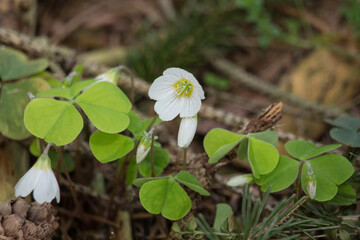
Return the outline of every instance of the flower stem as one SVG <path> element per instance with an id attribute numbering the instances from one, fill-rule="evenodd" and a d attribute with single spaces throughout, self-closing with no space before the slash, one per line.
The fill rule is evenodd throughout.
<path id="1" fill-rule="evenodd" d="M 295 184 L 294 189 L 296 193 L 296 196 L 294 201 L 296 201 L 300 198 L 301 188 L 301 179 L 302 169 L 305 162 L 306 161 L 301 161 L 299 167 L 297 177 L 295 181 Z"/>
<path id="2" fill-rule="evenodd" d="M 50 149 L 53 145 L 52 143 L 49 143 L 45 148 L 42 153 L 44 155 L 48 156 L 48 153 Z"/>
<path id="3" fill-rule="evenodd" d="M 116 68 L 120 73 L 120 71 L 124 71 L 128 73 L 130 77 L 131 82 L 130 99 L 130 100 L 132 104 L 134 103 L 135 93 L 135 82 L 134 84 L 135 78 L 133 73 L 127 66 L 121 65 Z"/>
<path id="4" fill-rule="evenodd" d="M 184 148 L 183 157 L 183 168 L 185 171 L 186 167 L 187 153 L 187 148 Z"/>
<path id="5" fill-rule="evenodd" d="M 157 116 L 155 116 L 157 115 L 153 116 L 153 118 L 151 122 L 148 127 L 147 126 L 146 132 L 149 132 L 155 123 L 156 119 L 157 121 Z"/>
<path id="6" fill-rule="evenodd" d="M 69 184 L 70 189 L 71 191 L 72 197 L 74 201 L 76 209 L 79 210 L 80 210 L 80 206 L 77 197 L 74 187 L 74 186 L 71 179 L 68 171 L 64 161 L 63 158 L 63 151 L 64 147 L 63 146 L 59 147 L 57 146 L 55 147 L 58 157 L 58 161 L 60 161 L 64 170 L 65 175 Z"/>
<path id="7" fill-rule="evenodd" d="M 151 177 L 155 177 L 154 161 L 154 139 L 155 135 L 153 131 L 152 135 L 151 144 L 150 154 L 151 164 Z"/>

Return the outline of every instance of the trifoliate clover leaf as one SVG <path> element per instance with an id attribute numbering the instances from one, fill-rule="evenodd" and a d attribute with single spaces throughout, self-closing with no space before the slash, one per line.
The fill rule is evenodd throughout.
<path id="1" fill-rule="evenodd" d="M 155 180 L 145 183 L 141 188 L 139 193 L 140 201 L 144 208 L 149 212 L 153 214 L 160 214 L 164 217 L 170 220 L 178 220 L 182 218 L 190 211 L 191 207 L 191 201 L 190 199 L 182 187 L 172 179 L 163 179 L 159 180 Z"/>
<path id="2" fill-rule="evenodd" d="M 93 124 L 100 130 L 107 133 L 117 133 L 122 131 L 126 129 L 129 124 L 129 118 L 127 114 L 131 108 L 131 103 L 124 93 L 116 86 L 109 82 L 99 82 L 91 86 L 78 97 L 76 98 L 74 102 L 80 105 L 80 106 Z"/>
<path id="3" fill-rule="evenodd" d="M 338 144 L 325 145 L 323 146 L 317 147 L 313 144 L 309 142 L 302 140 L 293 140 L 286 143 L 285 147 L 288 153 L 292 156 L 300 160 L 305 160 L 322 154 L 331 151 L 340 147 L 342 145 Z"/>
<path id="4" fill-rule="evenodd" d="M 48 67 L 49 63 L 46 59 L 40 59 L 36 60 L 28 61 L 26 55 L 19 51 L 8 48 L 0 48 L 0 78 L 4 81 L 6 81 L 28 76 L 38 73 L 44 70 Z"/>
<path id="5" fill-rule="evenodd" d="M 34 99 L 27 106 L 24 113 L 24 122 L 26 127 L 31 133 L 37 137 L 42 138 L 49 143 L 53 143 L 59 146 L 65 145 L 73 141 L 80 133 L 83 127 L 83 120 L 80 114 L 71 103 L 52 99 Z"/>
<path id="6" fill-rule="evenodd" d="M 205 136 L 204 141 L 204 147 L 206 152 L 209 157 L 209 163 L 213 164 L 217 162 L 223 157 L 232 149 L 242 140 L 244 136 L 240 134 L 233 133 L 224 129 L 216 128 L 214 129 L 213 129 Z"/>

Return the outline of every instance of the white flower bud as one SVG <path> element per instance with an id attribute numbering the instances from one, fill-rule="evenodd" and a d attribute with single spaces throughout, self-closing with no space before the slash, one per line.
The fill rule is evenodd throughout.
<path id="1" fill-rule="evenodd" d="M 149 152 L 151 147 L 152 136 L 154 131 L 153 127 L 140 141 L 139 145 L 137 149 L 136 156 L 136 160 L 138 164 L 143 161 Z"/>
<path id="2" fill-rule="evenodd" d="M 181 148 L 187 148 L 190 144 L 193 139 L 196 132 L 197 124 L 197 115 L 196 115 L 192 117 L 186 117 L 181 119 L 181 121 L 178 134 L 178 146 Z"/>
<path id="3" fill-rule="evenodd" d="M 112 83 L 116 85 L 120 75 L 119 71 L 115 68 L 112 68 L 106 72 L 96 77 L 95 79 L 98 80 L 97 82 L 107 81 Z"/>
<path id="4" fill-rule="evenodd" d="M 316 194 L 316 178 L 314 174 L 312 173 L 313 174 L 308 174 L 306 177 L 306 182 L 305 180 L 306 185 L 306 189 L 311 199 L 315 199 L 314 198 Z"/>
<path id="5" fill-rule="evenodd" d="M 241 174 L 243 175 L 238 175 L 231 178 L 227 183 L 227 185 L 232 187 L 243 186 L 246 184 L 252 184 L 254 181 L 255 180 L 253 175 L 251 174 Z"/>
<path id="6" fill-rule="evenodd" d="M 305 161 L 306 167 L 307 165 L 308 170 L 305 181 L 306 189 L 310 198 L 313 200 L 316 194 L 316 177 L 313 172 L 312 169 L 311 164 L 307 161 Z"/>

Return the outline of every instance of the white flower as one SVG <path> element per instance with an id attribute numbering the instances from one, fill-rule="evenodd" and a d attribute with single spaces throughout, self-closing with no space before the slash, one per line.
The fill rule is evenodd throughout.
<path id="1" fill-rule="evenodd" d="M 232 187 L 243 186 L 247 183 L 248 184 L 250 184 L 254 182 L 254 176 L 251 174 L 244 174 L 242 175 L 238 175 L 231 178 L 227 183 L 227 185 Z"/>
<path id="2" fill-rule="evenodd" d="M 155 111 L 163 121 L 169 121 L 175 118 L 179 113 L 181 118 L 195 116 L 200 109 L 201 105 L 201 100 L 205 98 L 203 89 L 196 79 L 191 73 L 179 68 L 169 68 L 163 72 L 163 76 L 157 77 L 149 89 L 149 98 L 156 100 L 155 107 Z"/>
<path id="3" fill-rule="evenodd" d="M 20 196 L 25 197 L 33 191 L 33 196 L 36 201 L 41 204 L 45 202 L 50 202 L 56 197 L 57 202 L 60 203 L 60 191 L 58 183 L 53 172 L 51 168 L 50 159 L 47 155 L 41 155 L 36 162 L 32 168 L 19 180 L 15 187 L 15 195 L 16 197 Z"/>
<path id="4" fill-rule="evenodd" d="M 140 141 L 139 145 L 137 149 L 136 156 L 136 160 L 138 164 L 143 161 L 149 152 L 150 150 L 152 138 L 152 135 L 154 131 L 153 127 Z"/>
<path id="5" fill-rule="evenodd" d="M 180 128 L 179 127 L 178 138 L 178 146 L 181 148 L 187 148 L 190 144 L 193 139 L 196 132 L 197 124 L 197 115 L 196 115 L 192 117 L 186 117 L 181 119 Z"/>

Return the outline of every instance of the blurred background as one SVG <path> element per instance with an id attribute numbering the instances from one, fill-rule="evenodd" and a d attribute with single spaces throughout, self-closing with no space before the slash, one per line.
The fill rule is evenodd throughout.
<path id="1" fill-rule="evenodd" d="M 0 0 L 0 24 L 2 28 L 10 28 L 34 37 L 40 37 L 53 44 L 66 46 L 75 49 L 78 53 L 78 61 L 89 61 L 110 66 L 125 65 L 134 71 L 136 75 L 146 81 L 151 82 L 167 68 L 175 66 L 183 68 L 193 73 L 206 88 L 206 103 L 241 116 L 252 115 L 280 97 L 271 91 L 273 87 L 325 106 L 332 107 L 354 114 L 358 114 L 356 107 L 360 100 L 358 96 L 360 89 L 359 69 L 360 5 L 359 0 L 221 0 L 186 1 L 166 0 L 108 0 L 104 1 L 82 0 L 71 1 L 39 0 Z M 321 123 L 324 113 L 320 111 L 315 114 L 304 112 L 302 108 L 284 107 L 285 115 L 279 128 L 312 139 L 320 139 L 323 135 L 324 127 Z M 234 69 L 257 76 L 258 80 L 266 84 L 268 92 L 264 92 L 249 79 L 241 80 Z M 205 133 L 212 127 L 211 121 L 200 125 L 199 133 Z"/>

